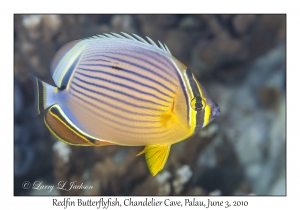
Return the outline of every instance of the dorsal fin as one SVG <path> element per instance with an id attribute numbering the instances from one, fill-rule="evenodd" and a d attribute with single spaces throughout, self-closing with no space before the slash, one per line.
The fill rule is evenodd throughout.
<path id="1" fill-rule="evenodd" d="M 105 38 L 120 39 L 126 39 L 131 40 L 145 44 L 151 46 L 153 46 L 158 49 L 170 55 L 172 55 L 167 46 L 166 45 L 165 43 L 164 45 L 159 41 L 158 40 L 159 46 L 150 38 L 149 37 L 145 37 L 148 39 L 148 43 L 146 40 L 135 34 L 131 34 L 134 36 L 132 36 L 126 33 L 122 32 L 119 34 L 111 32 L 110 34 L 106 33 L 102 34 L 104 35 L 99 35 L 86 38 L 83 40 L 88 39 L 101 39 Z"/>
<path id="2" fill-rule="evenodd" d="M 55 70 L 58 64 L 63 57 L 71 48 L 77 44 L 80 40 L 74 40 L 76 41 L 72 41 L 66 44 L 59 49 L 54 56 L 51 62 L 50 68 L 50 72 L 53 77 L 53 75 Z"/>
<path id="3" fill-rule="evenodd" d="M 61 47 L 55 55 L 51 63 L 50 70 L 53 79 L 57 87 L 61 89 L 64 89 L 67 85 L 74 69 L 76 66 L 81 56 L 81 54 L 83 49 L 84 43 L 81 42 L 81 40 L 76 40 L 68 43 Z"/>
<path id="4" fill-rule="evenodd" d="M 169 55 L 172 55 L 168 48 L 164 43 L 164 45 L 158 40 L 159 46 L 150 38 L 146 37 L 148 41 L 135 34 L 132 36 L 126 33 L 121 32 L 121 34 L 113 33 L 108 34 L 107 32 L 102 35 L 98 35 L 79 40 L 72 41 L 66 44 L 62 47 L 59 50 L 55 55 L 51 63 L 50 70 L 52 76 L 55 83 L 58 88 L 63 89 L 67 86 L 72 73 L 75 68 L 81 57 L 81 54 L 84 49 L 84 47 L 87 42 L 80 42 L 84 40 L 107 39 L 125 39 L 141 43 L 150 46 L 152 46 L 161 51 Z"/>

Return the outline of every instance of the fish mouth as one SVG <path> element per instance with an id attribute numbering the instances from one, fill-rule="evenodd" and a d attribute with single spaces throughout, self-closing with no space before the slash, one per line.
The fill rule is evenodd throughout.
<path id="1" fill-rule="evenodd" d="M 212 116 L 214 119 L 218 117 L 220 114 L 220 108 L 217 104 L 213 107 L 212 112 Z"/>

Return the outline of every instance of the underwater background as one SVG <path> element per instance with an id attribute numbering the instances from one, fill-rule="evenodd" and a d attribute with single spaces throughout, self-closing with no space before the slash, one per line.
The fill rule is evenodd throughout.
<path id="1" fill-rule="evenodd" d="M 234 195 L 286 195 L 286 15 L 231 15 L 227 14 L 219 15 L 107 15 L 21 15 L 14 15 L 14 195 L 21 195 Z M 49 84 L 54 84 L 49 70 L 51 61 L 57 50 L 69 41 L 84 38 L 98 34 L 112 32 L 134 33 L 142 37 L 148 36 L 155 41 L 159 40 L 167 45 L 173 55 L 190 69 L 220 107 L 221 115 L 206 127 L 190 138 L 172 146 L 168 160 L 163 170 L 153 178 L 147 168 L 144 156 L 135 157 L 144 147 L 124 147 L 118 146 L 96 147 L 80 147 L 70 146 L 59 141 L 49 132 L 43 122 L 43 116 L 32 117 L 32 109 L 34 101 L 33 85 L 27 74 L 33 74 Z M 32 184 L 36 181 L 45 186 L 51 185 L 56 186 L 53 190 L 24 189 L 22 185 L 26 180 Z M 55 188 L 60 182 L 66 182 L 66 189 L 72 181 L 78 185 L 93 186 L 92 189 L 82 189 L 62 190 Z"/>

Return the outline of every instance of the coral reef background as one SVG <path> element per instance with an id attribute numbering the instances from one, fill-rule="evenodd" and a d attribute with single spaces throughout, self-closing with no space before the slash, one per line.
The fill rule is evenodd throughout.
<path id="1" fill-rule="evenodd" d="M 253 195 L 286 195 L 286 190 L 286 15 L 190 15 L 58 15 L 20 15 L 14 15 L 14 195 Z M 33 85 L 28 76 L 30 72 L 48 83 L 54 84 L 49 71 L 50 63 L 56 51 L 69 41 L 109 32 L 117 32 L 135 33 L 142 37 L 149 36 L 155 41 L 159 40 L 167 45 L 174 56 L 183 62 L 191 70 L 221 108 L 221 116 L 191 138 L 172 146 L 169 158 L 164 169 L 156 177 L 152 177 L 148 171 L 144 156 L 135 156 L 143 147 L 123 147 L 119 146 L 97 147 L 73 147 L 60 142 L 48 131 L 43 123 L 43 116 L 32 118 L 31 111 L 34 102 Z M 54 190 L 27 190 L 22 188 L 22 182 L 27 181 L 33 183 L 38 180 L 44 185 L 57 185 L 60 181 L 64 181 L 93 186 L 93 189 Z"/>

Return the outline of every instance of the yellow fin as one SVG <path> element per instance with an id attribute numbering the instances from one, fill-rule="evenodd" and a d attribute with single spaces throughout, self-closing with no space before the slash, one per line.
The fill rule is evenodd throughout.
<path id="1" fill-rule="evenodd" d="M 141 154 L 145 153 L 145 156 L 148 167 L 153 177 L 154 176 L 158 173 L 158 172 L 162 170 L 165 164 L 169 154 L 170 149 L 170 145 L 147 145 L 137 156 L 141 155 Z"/>

